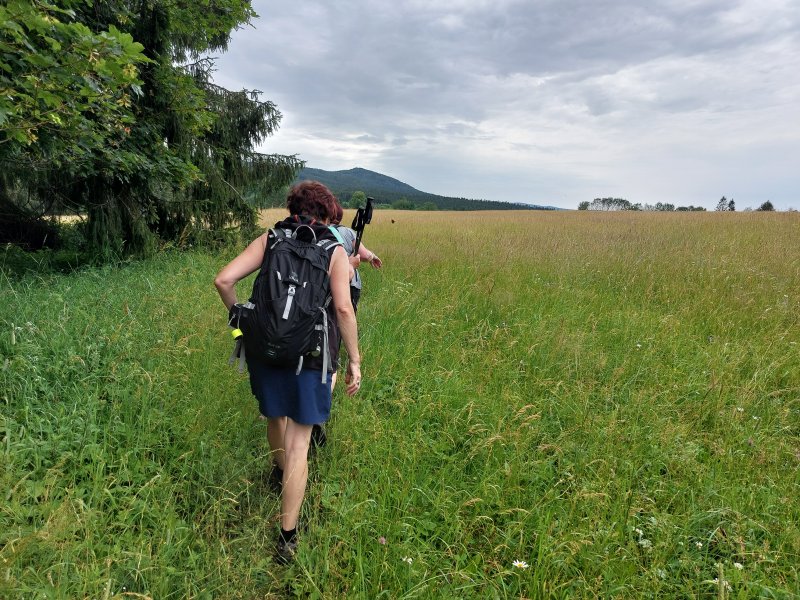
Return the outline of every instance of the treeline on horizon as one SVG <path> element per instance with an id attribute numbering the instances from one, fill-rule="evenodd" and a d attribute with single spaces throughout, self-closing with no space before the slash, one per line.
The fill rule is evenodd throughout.
<path id="1" fill-rule="evenodd" d="M 550 207 L 541 207 L 519 203 L 470 199 L 459 197 L 447 197 L 421 192 L 414 194 L 404 194 L 396 192 L 366 192 L 362 189 L 342 188 L 331 188 L 335 195 L 342 201 L 347 198 L 351 204 L 354 196 L 358 197 L 359 192 L 372 197 L 379 203 L 379 207 L 401 210 L 431 210 L 454 211 L 501 210 L 555 210 Z"/>
<path id="2" fill-rule="evenodd" d="M 654 204 L 633 203 L 626 199 L 621 198 L 605 197 L 579 203 L 578 210 L 606 211 L 644 211 L 667 212 L 704 212 L 708 209 L 703 207 L 690 205 L 686 206 L 677 206 L 671 203 L 658 202 Z M 735 201 L 722 196 L 714 210 L 718 212 L 731 212 L 736 211 Z M 770 201 L 765 201 L 754 211 L 767 212 L 776 210 Z M 743 212 L 754 210 L 748 207 Z"/>

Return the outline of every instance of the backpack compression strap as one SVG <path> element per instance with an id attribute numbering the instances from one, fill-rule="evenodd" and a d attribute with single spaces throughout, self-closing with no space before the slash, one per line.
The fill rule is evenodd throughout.
<path id="1" fill-rule="evenodd" d="M 324 304 L 320 309 L 322 314 L 322 324 L 316 324 L 315 329 L 322 331 L 323 337 L 323 346 L 322 350 L 323 356 L 323 362 L 321 374 L 321 381 L 324 385 L 327 381 L 327 374 L 330 361 L 329 345 L 328 320 L 327 308 L 332 300 L 332 296 L 329 292 Z M 320 240 L 316 245 L 328 252 L 343 244 L 334 240 Z M 301 355 L 296 373 L 298 374 L 302 368 L 303 358 Z"/>
<path id="2" fill-rule="evenodd" d="M 321 373 L 321 383 L 325 384 L 327 381 L 328 368 L 329 362 L 329 350 L 328 317 L 326 308 L 329 303 L 327 300 L 325 306 L 320 307 L 323 323 L 315 325 L 315 330 L 322 331 L 323 339 L 323 347 L 322 351 L 323 357 L 323 363 Z M 304 357 L 300 356 L 296 373 L 298 376 L 302 368 Z"/>

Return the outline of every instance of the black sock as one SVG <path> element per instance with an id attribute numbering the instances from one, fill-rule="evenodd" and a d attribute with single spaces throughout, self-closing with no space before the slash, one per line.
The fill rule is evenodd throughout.
<path id="1" fill-rule="evenodd" d="M 296 537 L 297 531 L 297 527 L 289 530 L 280 529 L 280 540 L 285 543 L 289 543 L 293 541 Z"/>

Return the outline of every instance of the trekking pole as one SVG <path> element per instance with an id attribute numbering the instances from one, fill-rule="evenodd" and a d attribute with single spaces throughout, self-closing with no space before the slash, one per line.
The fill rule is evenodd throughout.
<path id="1" fill-rule="evenodd" d="M 358 253 L 363 233 L 365 226 L 371 222 L 373 211 L 373 204 L 374 200 L 372 197 L 368 197 L 364 208 L 357 209 L 356 214 L 352 223 L 352 229 L 357 232 L 357 235 L 354 246 L 354 255 Z"/>

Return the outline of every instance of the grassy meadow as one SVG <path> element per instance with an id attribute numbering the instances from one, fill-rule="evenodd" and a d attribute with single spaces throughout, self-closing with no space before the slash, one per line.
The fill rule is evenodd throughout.
<path id="1" fill-rule="evenodd" d="M 385 262 L 381 272 L 362 266 L 365 287 L 358 313 L 365 382 L 354 399 L 336 390 L 328 444 L 312 460 L 297 562 L 284 568 L 272 560 L 279 502 L 265 482 L 270 456 L 246 377 L 225 364 L 232 345 L 212 279 L 234 252 L 164 252 L 153 259 L 59 275 L 0 276 L 0 598 L 788 598 L 800 597 L 800 215 L 796 213 L 377 212 L 363 239 Z M 282 213 L 269 210 L 264 221 L 272 224 Z M 240 297 L 249 294 L 249 281 L 240 284 Z"/>

